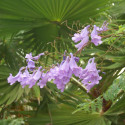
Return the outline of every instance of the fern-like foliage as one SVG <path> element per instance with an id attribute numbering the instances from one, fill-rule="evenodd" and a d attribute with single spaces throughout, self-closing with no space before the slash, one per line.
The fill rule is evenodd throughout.
<path id="1" fill-rule="evenodd" d="M 112 102 L 116 100 L 114 99 L 117 99 L 118 95 L 119 95 L 124 92 L 125 92 L 125 73 L 123 73 L 113 82 L 113 86 L 112 84 L 107 91 L 103 94 L 104 99 L 108 101 L 111 100 Z"/>
<path id="2" fill-rule="evenodd" d="M 87 112 L 98 112 L 96 111 L 100 112 L 102 109 L 103 99 L 107 100 L 105 101 L 110 101 L 115 102 L 115 99 L 116 101 L 118 97 L 125 92 L 125 81 L 124 83 L 125 79 L 125 73 L 122 73 L 116 80 L 115 79 L 113 83 L 108 89 L 108 90 L 97 98 L 91 101 L 92 100 L 85 100 L 89 102 L 85 102 L 83 103 L 78 105 L 77 108 L 73 113 L 75 113 L 79 111 L 83 110 Z"/>
<path id="3" fill-rule="evenodd" d="M 97 112 L 98 109 L 98 111 L 102 109 L 102 98 L 100 95 L 99 97 L 91 101 L 80 104 L 76 107 L 79 109 L 77 109 L 72 113 L 75 113 L 79 111 L 84 110 L 86 112 Z"/>

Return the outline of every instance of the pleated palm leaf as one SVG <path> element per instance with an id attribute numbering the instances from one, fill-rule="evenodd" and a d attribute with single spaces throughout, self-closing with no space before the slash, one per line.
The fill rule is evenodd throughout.
<path id="1" fill-rule="evenodd" d="M 61 0 L 63 1 L 55 0 L 35 0 L 37 1 L 31 0 L 18 0 L 10 1 L 8 0 L 4 1 L 0 1 L 0 6 L 1 4 L 0 11 L 0 31 L 1 35 L 14 33 L 16 32 L 24 36 L 20 38 L 23 41 L 24 45 L 23 44 L 24 49 L 28 48 L 32 48 L 33 50 L 40 51 L 48 50 L 53 51 L 50 43 L 49 45 L 48 42 L 53 42 L 56 38 L 60 38 L 63 36 L 69 36 L 66 34 L 68 34 L 72 31 L 68 28 L 70 28 L 73 26 L 72 24 L 78 21 L 83 24 L 88 22 L 91 18 L 95 16 L 99 13 L 107 8 L 107 5 L 106 5 L 108 1 L 103 0 L 99 1 L 95 0 L 95 1 L 91 0 L 87 1 L 88 0 L 71 0 L 73 1 L 67 0 Z M 61 48 L 60 47 L 64 50 L 66 45 L 72 45 L 67 43 L 66 41 L 60 42 L 59 40 L 57 48 Z M 21 31 L 23 32 L 18 32 Z"/>

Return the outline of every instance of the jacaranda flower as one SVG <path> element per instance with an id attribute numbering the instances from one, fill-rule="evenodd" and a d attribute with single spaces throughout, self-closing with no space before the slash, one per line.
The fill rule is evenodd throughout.
<path id="1" fill-rule="evenodd" d="M 72 53 L 70 53 L 71 56 L 69 64 L 71 70 L 74 75 L 78 77 L 81 71 L 81 67 L 78 67 L 76 62 Z"/>
<path id="2" fill-rule="evenodd" d="M 92 87 L 97 84 L 99 84 L 99 79 L 100 81 L 102 77 L 100 77 L 98 73 L 99 73 L 99 70 L 96 69 L 96 63 L 94 63 L 94 59 L 96 58 L 93 58 L 89 59 L 88 63 L 85 69 L 83 69 L 81 73 L 79 78 L 83 81 L 80 81 L 86 86 L 87 90 L 88 93 Z"/>
<path id="3" fill-rule="evenodd" d="M 94 28 L 92 32 L 91 33 L 91 42 L 95 44 L 97 46 L 102 43 L 101 38 L 98 34 L 99 34 L 98 30 L 96 29 L 100 29 L 95 25 L 94 24 Z"/>
<path id="4" fill-rule="evenodd" d="M 29 59 L 28 58 L 27 67 L 32 71 L 33 71 L 35 67 L 35 62 L 33 60 Z"/>
<path id="5" fill-rule="evenodd" d="M 100 33 L 104 31 L 107 31 L 108 30 L 108 26 L 107 28 L 108 24 L 105 20 L 102 26 L 102 27 L 97 29 Z"/>
<path id="6" fill-rule="evenodd" d="M 22 66 L 16 76 L 12 76 L 11 72 L 10 75 L 7 80 L 9 81 L 7 82 L 11 84 L 9 85 L 11 85 L 18 81 L 19 83 L 20 81 L 19 82 L 20 75 L 23 73 L 20 71 L 23 71 L 21 70 L 25 68 L 23 67 Z"/>
<path id="7" fill-rule="evenodd" d="M 72 40 L 75 42 L 81 41 L 81 42 L 74 46 L 79 49 L 78 50 L 78 51 L 84 47 L 85 46 L 86 46 L 89 40 L 89 33 L 88 28 L 91 26 L 89 25 L 87 26 L 82 30 L 80 34 L 76 33 L 76 35 L 75 33 L 73 38 L 72 36 Z"/>
<path id="8" fill-rule="evenodd" d="M 47 73 L 43 73 L 40 80 L 39 81 L 37 85 L 41 87 L 39 88 L 42 88 L 47 85 L 46 84 L 48 81 L 48 74 Z"/>
<path id="9" fill-rule="evenodd" d="M 35 61 L 38 60 L 43 53 L 39 54 L 38 56 L 32 57 L 32 53 L 28 54 L 27 54 L 25 58 L 27 59 L 27 63 L 28 63 L 26 67 L 22 67 L 19 71 L 16 76 L 12 76 L 12 73 L 8 78 L 8 84 L 9 82 L 11 86 L 13 84 L 16 82 L 20 82 L 20 83 L 23 88 L 28 85 L 30 89 L 31 88 L 35 85 L 37 85 L 41 87 L 39 88 L 43 88 L 46 84 L 48 81 L 53 81 L 54 84 L 56 84 L 57 88 L 61 90 L 61 92 L 63 92 L 67 84 L 70 80 L 72 76 L 73 75 L 80 78 L 80 79 L 83 84 L 87 89 L 87 92 L 89 92 L 92 87 L 97 84 L 99 84 L 99 80 L 101 80 L 101 78 L 99 75 L 99 70 L 96 69 L 96 63 L 94 62 L 94 58 L 90 59 L 85 69 L 83 69 L 77 65 L 77 63 L 79 60 L 79 58 L 78 57 L 74 57 L 72 53 L 70 53 L 70 56 L 66 56 L 66 53 L 64 53 L 63 57 L 63 61 L 59 64 L 55 66 L 56 65 L 52 65 L 52 67 L 48 70 L 46 72 L 44 68 L 42 71 L 42 66 L 38 67 L 35 67 Z M 88 27 L 90 26 L 86 26 L 81 32 L 82 40 L 84 40 L 88 37 Z M 98 30 L 97 32 L 98 27 L 94 26 L 95 29 L 93 31 L 91 35 L 95 37 L 94 35 L 97 34 L 98 36 Z M 80 45 L 81 44 L 82 41 L 78 44 Z"/>
<path id="10" fill-rule="evenodd" d="M 44 55 L 44 53 L 40 53 L 40 54 L 34 57 L 33 58 L 32 53 L 28 53 L 30 54 L 26 54 L 25 58 L 29 60 L 29 59 L 33 60 L 37 60 L 41 57 L 40 56 Z"/>

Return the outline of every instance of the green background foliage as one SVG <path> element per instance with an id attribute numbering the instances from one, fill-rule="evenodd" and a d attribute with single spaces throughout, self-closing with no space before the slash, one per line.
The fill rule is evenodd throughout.
<path id="1" fill-rule="evenodd" d="M 48 125 L 46 124 L 61 125 L 124 125 L 125 108 L 124 110 L 125 97 L 124 93 L 125 89 L 124 85 L 125 77 L 123 70 L 125 66 L 125 27 L 124 23 L 125 19 L 124 12 L 124 7 L 125 3 L 124 0 L 73 0 L 12 0 L 14 1 L 6 0 L 0 0 L 0 119 L 1 117 L 0 124 L 19 125 L 23 124 L 32 125 Z M 42 57 L 40 59 L 40 65 L 46 67 L 59 62 L 62 60 L 62 56 L 65 50 L 75 53 L 76 51 L 74 44 L 71 38 L 74 34 L 89 24 L 94 25 L 101 26 L 105 19 L 109 24 L 109 30 L 102 34 L 101 33 L 103 44 L 97 47 L 92 44 L 79 54 L 80 60 L 79 64 L 83 67 L 85 67 L 88 59 L 94 56 L 96 58 L 97 68 L 101 70 L 102 79 L 99 84 L 92 88 L 90 92 L 86 94 L 86 89 L 77 79 L 73 77 L 67 86 L 64 92 L 62 93 L 57 89 L 55 85 L 50 82 L 47 83 L 47 86 L 41 89 L 35 85 L 31 90 L 28 87 L 22 88 L 18 82 L 11 86 L 7 82 L 7 78 L 11 72 L 15 76 L 20 68 L 21 67 L 26 65 L 25 58 L 25 54 L 31 52 L 35 55 L 42 52 L 47 53 Z"/>

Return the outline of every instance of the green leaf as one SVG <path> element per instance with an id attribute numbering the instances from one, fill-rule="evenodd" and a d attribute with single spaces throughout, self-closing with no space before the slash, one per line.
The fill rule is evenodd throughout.
<path id="1" fill-rule="evenodd" d="M 117 100 L 111 107 L 108 111 L 104 113 L 105 117 L 106 117 L 114 123 L 116 124 L 120 124 L 120 125 L 124 124 L 124 117 L 123 117 L 119 117 L 123 115 L 124 116 L 125 116 L 125 105 L 124 107 L 125 103 L 125 94 L 124 94 L 118 99 Z"/>
<path id="2" fill-rule="evenodd" d="M 112 106 L 105 114 L 108 115 L 117 115 L 125 113 L 125 106 L 124 108 L 125 102 L 125 94 L 122 95 L 124 96 L 122 96 L 118 99 L 117 100 L 115 104 L 113 105 Z"/>
<path id="3" fill-rule="evenodd" d="M 92 114 L 88 113 L 80 112 L 75 114 L 71 114 L 72 110 L 73 111 L 70 107 L 66 107 L 62 106 L 60 109 L 56 108 L 52 108 L 52 106 L 50 109 L 51 113 L 48 117 L 47 114 L 40 114 L 36 116 L 38 117 L 29 118 L 28 121 L 31 125 L 35 124 L 36 125 L 40 125 L 38 124 L 44 125 L 48 123 L 48 124 L 52 123 L 51 124 L 57 125 L 61 124 L 59 125 L 111 125 L 111 122 L 109 120 L 97 113 Z"/>
<path id="4" fill-rule="evenodd" d="M 33 88 L 35 95 L 37 98 L 39 105 L 40 103 L 40 87 L 36 85 L 34 86 L 33 87 Z"/>
<path id="5" fill-rule="evenodd" d="M 102 68 L 107 69 L 112 69 L 121 68 L 125 66 L 125 64 L 121 62 L 119 62 L 121 63 L 117 62 L 113 64 Z"/>
<path id="6" fill-rule="evenodd" d="M 78 22 L 78 21 L 83 24 L 89 22 L 90 18 L 94 17 L 99 13 L 107 9 L 107 6 L 108 0 L 100 0 L 102 1 L 94 0 L 71 0 L 34 0 L 17 0 L 9 1 L 11 0 L 8 0 L 4 1 L 0 1 L 0 33 L 2 38 L 5 35 L 15 33 L 15 36 L 18 32 L 18 37 L 17 41 L 21 41 L 23 46 L 19 46 L 25 49 L 30 48 L 32 48 L 32 51 L 35 50 L 40 52 L 42 50 L 46 50 L 53 51 L 52 45 L 51 44 L 55 39 L 58 41 L 57 46 L 58 50 L 62 49 L 65 50 L 67 46 L 67 41 L 65 39 L 65 42 L 60 41 L 60 39 L 63 36 L 68 38 L 71 31 L 69 27 L 72 27 L 74 22 Z M 69 46 L 71 46 L 71 43 L 69 43 L 68 42 Z M 76 27 L 74 24 L 74 28 L 76 29 Z"/>

